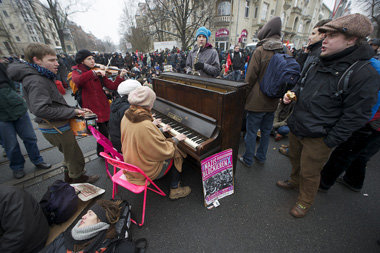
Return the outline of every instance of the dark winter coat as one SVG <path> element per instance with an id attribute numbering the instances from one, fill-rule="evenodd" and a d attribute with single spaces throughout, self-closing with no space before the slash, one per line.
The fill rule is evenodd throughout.
<path id="1" fill-rule="evenodd" d="M 299 82 L 295 88 L 297 100 L 293 113 L 288 121 L 288 125 L 292 133 L 300 137 L 311 137 L 313 138 L 324 137 L 324 141 L 328 147 L 332 148 L 347 140 L 353 132 L 364 126 L 371 116 L 371 108 L 376 103 L 380 82 L 379 76 L 375 69 L 369 64 L 360 69 L 360 73 L 354 70 L 350 77 L 347 90 L 341 95 L 335 95 L 335 93 L 343 88 L 337 88 L 339 79 L 346 69 L 357 60 L 369 60 L 373 55 L 373 51 L 367 43 L 358 47 L 356 46 L 349 48 L 337 54 L 325 58 L 321 58 L 315 67 L 311 68 L 303 85 Z"/>
<path id="2" fill-rule="evenodd" d="M 0 252 L 15 253 L 23 252 L 21 253 L 37 252 L 44 246 L 49 234 L 49 226 L 47 221 L 38 202 L 27 192 L 17 187 L 15 187 L 0 185 L 0 217 L 1 221 L 0 232 Z"/>
<path id="3" fill-rule="evenodd" d="M 230 55 L 232 63 L 232 69 L 235 70 L 244 70 L 244 65 L 245 63 L 243 54 L 240 52 L 235 52 L 235 51 L 230 54 Z"/>
<path id="4" fill-rule="evenodd" d="M 126 110 L 129 109 L 130 105 L 128 101 L 128 97 L 127 95 L 116 99 L 111 105 L 111 111 L 110 118 L 108 126 L 109 126 L 109 132 L 111 141 L 113 145 L 118 151 L 119 153 L 123 152 L 121 150 L 121 139 L 120 124 Z"/>
<path id="5" fill-rule="evenodd" d="M 87 108 L 91 110 L 97 115 L 99 123 L 103 123 L 109 121 L 110 113 L 110 105 L 108 99 L 103 90 L 103 85 L 107 88 L 111 90 L 116 90 L 118 86 L 124 79 L 117 75 L 116 81 L 112 81 L 107 78 L 102 78 L 103 82 L 102 85 L 101 78 L 102 77 L 98 77 L 95 73 L 83 64 L 79 64 L 73 67 L 72 78 L 73 82 L 80 88 L 82 89 L 82 107 Z M 74 70 L 78 68 L 81 72 L 81 74 L 77 71 Z"/>
<path id="6" fill-rule="evenodd" d="M 307 54 L 307 57 L 303 63 L 302 62 L 302 66 L 300 63 L 301 69 L 301 70 L 306 71 L 307 71 L 309 65 L 313 62 L 318 61 L 321 52 L 322 42 L 324 40 L 322 40 L 320 41 L 309 46 L 308 45 L 308 49 L 311 51 Z"/>
<path id="7" fill-rule="evenodd" d="M 47 119 L 50 123 L 56 127 L 62 126 L 68 123 L 68 119 L 74 118 L 76 114 L 75 112 L 75 108 L 68 105 L 62 95 L 60 94 L 54 81 L 41 74 L 33 67 L 25 63 L 18 63 L 16 62 L 9 65 L 7 71 L 10 78 L 15 81 L 23 83 L 23 90 L 29 110 L 36 116 L 35 121 L 40 124 L 47 124 L 41 119 Z M 51 129 L 51 126 L 47 127 Z"/>
<path id="8" fill-rule="evenodd" d="M 26 104 L 23 98 L 16 92 L 15 87 L 13 83 L 9 78 L 6 72 L 5 66 L 0 62 L 0 121 L 14 121 L 18 119 L 26 113 L 27 109 Z"/>

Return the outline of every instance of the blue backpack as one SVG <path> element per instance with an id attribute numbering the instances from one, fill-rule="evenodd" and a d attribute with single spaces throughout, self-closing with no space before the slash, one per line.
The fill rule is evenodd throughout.
<path id="1" fill-rule="evenodd" d="M 294 58 L 284 53 L 275 53 L 271 59 L 261 82 L 260 83 L 260 89 L 267 97 L 272 98 L 282 98 L 286 92 L 294 87 L 298 80 L 300 76 L 300 66 Z"/>

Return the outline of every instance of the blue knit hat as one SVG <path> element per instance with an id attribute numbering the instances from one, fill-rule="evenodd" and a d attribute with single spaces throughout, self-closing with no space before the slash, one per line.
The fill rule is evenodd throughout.
<path id="1" fill-rule="evenodd" d="M 196 40 L 199 35 L 203 35 L 205 36 L 207 41 L 208 41 L 210 34 L 211 36 L 211 31 L 209 30 L 205 27 L 201 27 L 197 30 L 196 35 Z"/>

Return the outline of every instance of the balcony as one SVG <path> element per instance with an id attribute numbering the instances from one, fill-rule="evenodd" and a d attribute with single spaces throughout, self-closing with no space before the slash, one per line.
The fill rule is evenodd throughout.
<path id="1" fill-rule="evenodd" d="M 227 16 L 216 16 L 214 19 L 214 24 L 218 26 L 221 26 L 230 24 L 231 20 L 231 16 L 229 15 Z"/>

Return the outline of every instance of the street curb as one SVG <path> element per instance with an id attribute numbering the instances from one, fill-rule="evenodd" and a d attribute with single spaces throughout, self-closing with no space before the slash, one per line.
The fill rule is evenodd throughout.
<path id="1" fill-rule="evenodd" d="M 33 185 L 44 181 L 50 178 L 63 173 L 64 171 L 63 166 L 62 168 L 63 163 L 59 163 L 52 165 L 51 169 L 44 170 L 36 169 L 34 172 L 26 174 L 24 178 L 18 179 L 13 179 L 4 183 L 3 184 L 3 185 L 14 186 L 21 186 L 24 188 L 29 187 Z M 85 153 L 84 155 L 85 161 L 85 163 L 87 163 L 94 160 L 98 158 L 96 150 L 95 150 Z"/>

